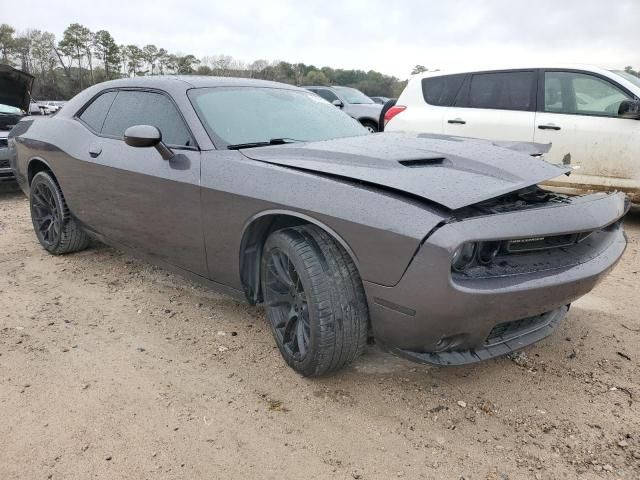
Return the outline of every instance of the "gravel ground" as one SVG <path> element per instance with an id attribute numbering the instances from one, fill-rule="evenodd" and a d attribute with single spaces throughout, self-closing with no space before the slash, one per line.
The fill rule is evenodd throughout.
<path id="1" fill-rule="evenodd" d="M 283 364 L 260 309 L 244 305 L 101 245 L 81 253 L 62 257 L 50 256 L 39 247 L 32 231 L 26 199 L 19 193 L 0 193 L 0 479 L 83 479 L 318 478 L 361 479 L 636 479 L 640 478 L 640 323 L 638 294 L 640 282 L 640 215 L 629 216 L 627 226 L 630 244 L 620 265 L 594 292 L 574 304 L 566 321 L 551 337 L 517 355 L 467 367 L 437 368 L 414 364 L 385 354 L 372 345 L 354 366 L 333 377 L 309 380 L 300 377 Z"/>

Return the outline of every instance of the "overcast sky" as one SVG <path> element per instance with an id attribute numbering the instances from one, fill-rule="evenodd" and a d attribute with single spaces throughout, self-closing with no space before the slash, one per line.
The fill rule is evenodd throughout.
<path id="1" fill-rule="evenodd" d="M 431 68 L 442 68 L 514 61 L 564 61 L 595 64 L 607 67 L 640 66 L 640 0 L 542 0 L 530 1 L 508 0 L 445 1 L 441 0 L 307 0 L 136 0 L 122 1 L 22 0 L 2 9 L 1 22 L 9 23 L 19 31 L 32 28 L 51 31 L 59 39 L 68 23 L 79 22 L 92 30 L 109 29 L 118 44 L 154 44 L 175 53 L 192 53 L 197 56 L 225 54 L 247 62 L 259 59 L 280 60 L 341 68 L 373 69 L 405 79 L 416 63 Z"/>

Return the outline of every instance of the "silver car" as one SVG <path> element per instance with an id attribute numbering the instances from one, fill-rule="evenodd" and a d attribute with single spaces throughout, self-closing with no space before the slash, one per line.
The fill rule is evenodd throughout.
<path id="1" fill-rule="evenodd" d="M 379 124 L 379 119 L 382 108 L 382 105 L 377 103 L 360 91 L 352 87 L 334 86 L 330 87 L 324 86 L 309 86 L 303 87 L 317 94 L 329 102 L 341 109 L 350 116 L 358 121 L 372 133 L 380 131 Z"/>

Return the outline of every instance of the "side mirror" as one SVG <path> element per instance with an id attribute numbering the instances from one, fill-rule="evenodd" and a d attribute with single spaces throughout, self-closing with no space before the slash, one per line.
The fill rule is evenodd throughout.
<path id="1" fill-rule="evenodd" d="M 344 103 L 341 100 L 337 99 L 335 100 L 333 100 L 332 103 L 333 105 L 339 108 L 343 108 L 344 107 Z"/>
<path id="2" fill-rule="evenodd" d="M 157 127 L 149 125 L 135 125 L 126 129 L 124 136 L 124 142 L 131 147 L 140 148 L 155 147 L 158 151 L 164 160 L 169 160 L 173 158 L 174 154 L 162 141 L 162 135 L 160 131 Z"/>
<path id="3" fill-rule="evenodd" d="M 618 114 L 619 117 L 630 119 L 640 119 L 640 101 L 636 100 L 625 100 L 621 102 L 619 107 Z"/>

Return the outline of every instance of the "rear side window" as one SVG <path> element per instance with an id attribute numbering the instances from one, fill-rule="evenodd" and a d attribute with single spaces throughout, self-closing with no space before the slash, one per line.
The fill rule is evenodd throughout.
<path id="1" fill-rule="evenodd" d="M 90 128 L 99 133 L 102 129 L 105 118 L 117 94 L 115 91 L 110 91 L 99 96 L 80 114 L 79 118 L 90 127 Z"/>
<path id="2" fill-rule="evenodd" d="M 472 108 L 479 108 L 528 111 L 533 109 L 535 94 L 535 72 L 499 72 L 497 73 L 482 73 L 473 75 L 469 89 L 468 106 Z"/>
<path id="3" fill-rule="evenodd" d="M 163 141 L 169 145 L 178 146 L 192 146 L 193 142 L 184 122 L 172 101 L 165 95 L 159 93 L 138 91 L 119 91 L 113 103 L 102 128 L 102 134 L 117 137 L 123 137 L 125 130 L 134 125 L 152 125 L 158 128 L 162 134 Z"/>
<path id="4" fill-rule="evenodd" d="M 436 106 L 452 106 L 461 87 L 464 81 L 465 74 L 459 74 L 455 75 L 449 75 L 427 78 L 422 79 L 422 87 L 424 99 L 428 104 Z"/>

